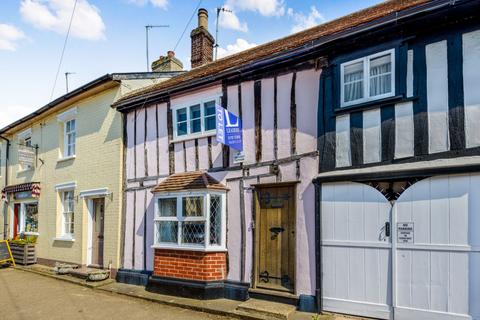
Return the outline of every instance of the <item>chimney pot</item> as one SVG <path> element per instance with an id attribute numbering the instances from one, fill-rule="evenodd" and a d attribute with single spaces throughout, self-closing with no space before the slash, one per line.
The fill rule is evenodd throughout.
<path id="1" fill-rule="evenodd" d="M 204 8 L 200 8 L 198 11 L 198 27 L 202 27 L 207 30 L 208 30 L 208 11 L 205 9 Z"/>
<path id="2" fill-rule="evenodd" d="M 213 50 L 214 40 L 213 36 L 209 33 L 208 28 L 208 12 L 205 8 L 198 9 L 198 27 L 191 31 L 191 64 L 192 68 L 195 68 L 205 64 L 213 61 Z"/>

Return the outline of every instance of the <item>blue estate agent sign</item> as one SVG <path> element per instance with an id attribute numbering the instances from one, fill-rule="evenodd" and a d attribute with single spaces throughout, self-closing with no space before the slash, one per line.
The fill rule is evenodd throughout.
<path id="1" fill-rule="evenodd" d="M 220 106 L 216 104 L 216 136 L 217 142 L 227 145 L 232 148 L 239 151 L 243 151 L 243 141 L 242 126 L 241 119 L 232 113 Z"/>

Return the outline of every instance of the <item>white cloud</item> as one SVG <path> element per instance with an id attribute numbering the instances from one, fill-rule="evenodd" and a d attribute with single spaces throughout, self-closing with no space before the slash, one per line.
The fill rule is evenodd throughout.
<path id="1" fill-rule="evenodd" d="M 257 12 L 264 16 L 283 16 L 285 13 L 285 5 L 284 0 L 227 0 L 226 5 L 239 11 L 252 11 Z"/>
<path id="2" fill-rule="evenodd" d="M 219 22 L 219 26 L 220 26 L 227 29 L 231 29 L 239 31 L 246 32 L 248 31 L 248 27 L 246 22 L 241 23 L 239 19 L 234 12 L 230 12 L 226 11 L 220 13 Z M 231 9 L 227 6 L 223 6 L 227 9 L 229 10 Z"/>
<path id="3" fill-rule="evenodd" d="M 40 29 L 53 31 L 62 35 L 66 33 L 71 16 L 75 0 L 22 0 L 20 7 L 20 12 L 23 20 L 37 28 Z M 86 0 L 78 0 L 77 5 L 72 23 L 71 31 L 71 36 L 82 39 L 93 40 L 100 40 L 105 38 L 105 25 L 103 21 L 98 8 L 91 4 Z"/>
<path id="4" fill-rule="evenodd" d="M 145 6 L 146 4 L 150 3 L 155 7 L 161 8 L 166 10 L 168 6 L 168 0 L 128 0 L 128 2 L 141 6 Z"/>
<path id="5" fill-rule="evenodd" d="M 0 118 L 0 128 L 2 128 L 27 115 L 34 111 L 35 109 L 34 107 L 30 107 L 18 105 L 14 106 L 0 106 L 0 107 L 2 111 L 2 115 Z"/>
<path id="6" fill-rule="evenodd" d="M 4 50 L 15 51 L 17 46 L 18 41 L 19 41 L 26 38 L 23 32 L 14 26 L 6 24 L 0 24 L 0 50 Z"/>
<path id="7" fill-rule="evenodd" d="M 220 58 L 228 56 L 248 49 L 257 46 L 257 44 L 253 43 L 249 43 L 248 41 L 244 39 L 238 38 L 234 44 L 227 45 L 226 49 L 221 47 L 218 48 L 218 57 Z"/>
<path id="8" fill-rule="evenodd" d="M 323 15 L 317 10 L 315 6 L 311 6 L 308 16 L 303 13 L 295 13 L 291 7 L 287 11 L 288 16 L 292 18 L 295 22 L 295 23 L 291 30 L 291 33 L 295 33 L 315 26 L 326 21 Z"/>

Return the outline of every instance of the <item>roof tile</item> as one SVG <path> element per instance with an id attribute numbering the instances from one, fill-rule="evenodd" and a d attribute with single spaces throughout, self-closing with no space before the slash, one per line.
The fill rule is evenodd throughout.
<path id="1" fill-rule="evenodd" d="M 227 187 L 219 182 L 207 173 L 203 171 L 195 171 L 191 172 L 179 173 L 171 175 L 159 184 L 154 188 L 153 187 L 152 193 L 167 192 L 208 189 L 213 190 L 228 190 Z"/>

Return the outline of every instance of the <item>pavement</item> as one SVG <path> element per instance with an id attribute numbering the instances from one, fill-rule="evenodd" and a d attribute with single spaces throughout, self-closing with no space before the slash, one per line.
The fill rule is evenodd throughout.
<path id="1" fill-rule="evenodd" d="M 49 268 L 40 264 L 26 267 L 18 266 L 14 268 L 0 269 L 0 320 L 4 314 L 9 314 L 8 319 L 103 319 L 144 319 L 149 316 L 153 319 L 238 319 L 255 320 L 282 319 L 282 317 L 270 316 L 260 313 L 251 312 L 245 313 L 240 306 L 242 302 L 225 299 L 207 300 L 198 300 L 147 292 L 144 287 L 119 283 L 111 279 L 98 282 L 90 282 L 67 275 L 57 275 Z M 321 315 L 294 311 L 288 313 L 288 320 L 343 320 L 348 318 L 338 315 Z M 269 302 L 261 300 L 259 304 L 264 304 L 266 308 L 276 308 L 276 306 L 268 306 Z M 3 307 L 4 302 L 8 303 L 7 308 Z M 250 305 L 253 299 L 249 299 Z"/>

